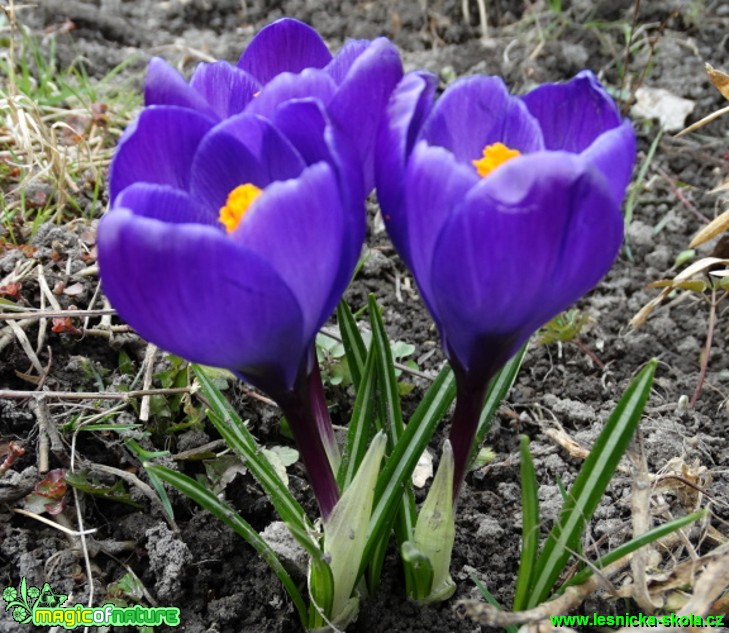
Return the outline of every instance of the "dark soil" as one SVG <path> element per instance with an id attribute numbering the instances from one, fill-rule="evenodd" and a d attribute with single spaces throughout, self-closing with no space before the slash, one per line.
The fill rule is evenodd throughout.
<path id="1" fill-rule="evenodd" d="M 481 628 L 456 616 L 455 601 L 479 595 L 470 576 L 478 576 L 502 604 L 511 604 L 519 558 L 520 522 L 518 435 L 526 432 L 532 439 L 545 532 L 562 505 L 557 480 L 569 485 L 582 461 L 545 432 L 558 429 L 587 449 L 636 371 L 653 356 L 661 361 L 634 452 L 642 450 L 649 471 L 694 476 L 712 513 L 708 523 L 726 536 L 729 501 L 727 320 L 721 309 L 706 381 L 695 409 L 679 408 L 679 398 L 691 395 L 697 384 L 709 313 L 706 301 L 693 297 L 667 302 L 637 331 L 627 325 L 632 316 L 657 293 L 645 284 L 672 275 L 673 262 L 704 222 L 721 212 L 722 198 L 709 192 L 727 176 L 726 119 L 721 119 L 682 139 L 664 135 L 637 191 L 634 217 L 626 233 L 627 247 L 606 279 L 578 305 L 592 320 L 579 336 L 582 347 L 570 342 L 530 348 L 517 381 L 494 422 L 487 441 L 496 459 L 469 477 L 460 501 L 452 574 L 459 587 L 452 601 L 423 608 L 403 600 L 403 581 L 396 570 L 384 578 L 380 592 L 364 604 L 352 632 L 469 632 Z M 660 87 L 696 103 L 687 125 L 726 104 L 704 75 L 704 62 L 727 69 L 729 2 L 671 0 L 603 2 L 565 1 L 561 15 L 551 12 L 543 2 L 489 1 L 489 33 L 481 40 L 476 2 L 470 2 L 470 24 L 457 0 L 346 2 L 299 0 L 240 2 L 235 0 L 97 1 L 46 0 L 20 16 L 31 29 L 56 41 L 60 66 L 82 58 L 87 71 L 98 78 L 132 54 L 140 57 L 123 72 L 140 76 L 147 56 L 158 53 L 189 72 L 199 53 L 234 61 L 258 28 L 285 14 L 311 23 L 336 50 L 346 38 L 391 37 L 401 49 L 407 70 L 423 67 L 439 73 L 444 82 L 468 73 L 498 73 L 519 94 L 539 82 L 565 80 L 583 68 L 592 68 L 624 101 L 627 113 L 636 87 Z M 243 541 L 180 495 L 171 492 L 178 532 L 171 530 L 157 506 L 131 486 L 132 506 L 100 497 L 79 495 L 84 528 L 97 528 L 90 545 L 97 600 L 131 568 L 157 604 L 181 608 L 181 630 L 191 633 L 289 632 L 301 630 L 293 609 L 275 577 Z M 12 511 L 37 481 L 39 407 L 26 400 L 0 398 L 0 441 L 15 440 L 26 449 L 0 482 L 0 587 L 17 584 L 21 575 L 37 586 L 47 581 L 75 603 L 87 600 L 89 581 L 77 540 Z M 373 221 L 368 262 L 346 297 L 355 311 L 365 304 L 368 292 L 378 295 L 392 339 L 415 343 L 419 369 L 432 374 L 443 362 L 435 331 L 416 294 L 414 283 Z M 33 347 L 44 336 L 38 359 L 50 368 L 44 387 L 52 391 L 111 390 L 130 385 L 130 375 L 119 370 L 121 349 L 138 370 L 146 345 L 129 332 L 106 337 L 47 331 L 41 336 L 37 322 L 23 327 Z M 96 277 L 73 277 L 88 264 L 94 224 L 43 227 L 32 239 L 33 249 L 0 251 L 0 280 L 25 261 L 42 263 L 48 285 L 81 283 L 80 293 L 57 295 L 62 308 L 89 306 L 97 286 Z M 618 472 L 588 531 L 585 550 L 591 559 L 630 538 L 630 463 Z M 80 433 L 75 447 L 77 465 L 103 464 L 146 477 L 140 463 L 115 433 Z M 241 386 L 231 385 L 228 395 L 265 445 L 288 444 L 279 431 L 279 411 L 254 399 Z M 113 407 L 119 403 L 48 401 L 49 421 L 62 430 L 50 456 L 50 468 L 69 468 L 71 434 L 62 427 L 76 416 Z M 249 475 L 239 475 L 224 493 L 248 521 L 261 531 L 276 517 Z M 16 337 L 0 328 L 0 389 L 35 389 L 24 378 L 31 365 Z M 204 422 L 189 429 L 136 437 L 145 448 L 180 453 L 218 438 Z M 583 606 L 585 612 L 622 613 L 636 606 L 605 593 Z M 344 387 L 329 388 L 335 421 L 346 422 L 352 395 Z M 655 120 L 636 120 L 642 161 L 660 128 Z M 42 306 L 36 271 L 22 283 L 22 300 L 29 308 Z M 664 492 L 661 500 L 676 517 L 693 509 L 676 490 Z M 404 400 L 405 412 L 412 411 L 428 381 L 410 377 L 416 387 Z M 289 469 L 292 487 L 304 499 L 307 495 L 303 471 L 296 465 Z M 116 422 L 137 422 L 137 409 L 128 405 Z M 29 630 L 1 614 L 3 632 Z M 190 475 L 203 472 L 199 462 L 183 461 L 178 466 Z M 75 504 L 71 499 L 63 516 L 76 528 Z M 166 420 L 170 427 L 185 416 L 174 409 Z M 155 372 L 170 367 L 161 353 Z M 626 54 L 625 29 L 635 34 Z M 99 474 L 98 479 L 110 485 L 115 478 Z M 97 328 L 98 320 L 74 327 Z M 393 552 L 388 569 L 398 569 Z M 699 554 L 713 544 L 704 539 Z M 75 28 L 59 29 L 69 19 Z M 699 527 L 690 540 L 699 543 Z"/>

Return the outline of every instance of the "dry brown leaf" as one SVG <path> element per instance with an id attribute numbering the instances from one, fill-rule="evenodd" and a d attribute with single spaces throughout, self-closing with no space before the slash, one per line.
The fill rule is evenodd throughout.
<path id="1" fill-rule="evenodd" d="M 703 292 L 707 287 L 707 282 L 700 280 L 694 280 L 678 281 L 674 280 L 660 280 L 652 282 L 647 285 L 648 288 L 667 288 L 688 290 L 694 292 Z"/>
<path id="2" fill-rule="evenodd" d="M 580 445 L 562 430 L 551 428 L 545 429 L 545 434 L 549 437 L 556 443 L 563 448 L 573 457 L 584 460 L 589 455 L 589 451 Z"/>
<path id="3" fill-rule="evenodd" d="M 711 82 L 719 91 L 725 99 L 729 99 L 729 74 L 714 68 L 708 62 L 705 65 L 706 72 Z"/>
<path id="4" fill-rule="evenodd" d="M 694 248 L 702 244 L 715 237 L 721 233 L 729 229 L 729 210 L 727 210 L 713 220 L 699 231 L 689 244 L 689 248 Z"/>
<path id="5" fill-rule="evenodd" d="M 676 284 L 687 280 L 694 275 L 701 273 L 718 264 L 729 265 L 729 260 L 715 257 L 706 257 L 693 263 L 673 278 Z M 664 289 L 661 293 L 647 304 L 631 319 L 630 323 L 631 327 L 636 328 L 641 327 L 646 321 L 655 308 L 672 292 L 673 288 L 669 287 Z"/>
<path id="6" fill-rule="evenodd" d="M 706 72 L 711 82 L 719 91 L 725 99 L 729 99 L 729 74 L 723 72 L 715 69 L 707 62 L 705 65 Z M 698 129 L 726 113 L 729 112 L 729 107 L 725 107 L 710 114 L 681 131 L 675 136 L 682 136 Z"/>

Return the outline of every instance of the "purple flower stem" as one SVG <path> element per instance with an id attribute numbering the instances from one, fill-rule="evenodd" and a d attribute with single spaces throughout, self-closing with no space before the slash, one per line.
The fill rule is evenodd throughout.
<path id="1" fill-rule="evenodd" d="M 316 406 L 312 399 L 309 388 L 310 384 L 310 376 L 304 375 L 296 384 L 292 390 L 277 394 L 274 398 L 283 412 L 288 422 L 319 506 L 322 518 L 327 519 L 339 498 L 339 491 L 320 430 L 316 412 Z"/>
<path id="2" fill-rule="evenodd" d="M 468 372 L 458 368 L 452 363 L 456 380 L 456 405 L 451 424 L 449 439 L 453 448 L 454 462 L 453 498 L 456 505 L 461 486 L 467 470 L 473 450 L 473 444 L 489 383 L 492 375 L 479 372 Z"/>
<path id="3" fill-rule="evenodd" d="M 339 448 L 335 436 L 325 396 L 320 372 L 318 364 L 315 361 L 308 377 L 308 385 L 311 404 L 319 435 L 323 444 L 332 470 L 336 471 L 339 466 L 341 458 Z"/>

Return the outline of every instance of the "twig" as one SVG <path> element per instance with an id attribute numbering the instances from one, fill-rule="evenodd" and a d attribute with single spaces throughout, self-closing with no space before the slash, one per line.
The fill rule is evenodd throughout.
<path id="1" fill-rule="evenodd" d="M 709 320 L 705 346 L 701 364 L 700 372 L 696 387 L 692 395 L 689 406 L 693 409 L 695 407 L 703 387 L 704 382 L 707 374 L 716 321 L 716 310 L 717 306 L 716 295 L 716 288 L 712 286 L 710 305 Z"/>
<path id="2" fill-rule="evenodd" d="M 593 350 L 585 343 L 578 337 L 576 337 L 571 341 L 575 346 L 592 360 L 597 366 L 601 370 L 605 370 L 605 365 Z"/>
<path id="3" fill-rule="evenodd" d="M 502 627 L 541 622 L 547 620 L 552 616 L 567 613 L 579 605 L 598 588 L 603 580 L 600 576 L 594 575 L 581 585 L 568 587 L 563 594 L 534 608 L 518 612 L 505 612 L 479 600 L 463 600 L 457 603 L 456 608 L 460 617 L 468 617 L 483 626 Z M 608 578 L 614 575 L 626 567 L 629 561 L 629 555 L 600 570 L 603 575 Z"/>
<path id="4" fill-rule="evenodd" d="M 143 390 L 138 390 L 126 392 L 65 392 L 61 391 L 57 392 L 50 391 L 42 392 L 46 398 L 50 399 L 65 400 L 120 400 L 125 401 L 146 396 L 163 395 L 177 395 L 194 392 L 196 390 L 194 386 L 192 387 L 166 388 Z M 23 390 L 0 390 L 0 399 L 20 399 L 29 398 L 35 396 L 39 392 Z"/>
<path id="5" fill-rule="evenodd" d="M 711 220 L 705 215 L 689 200 L 667 172 L 658 165 L 654 165 L 654 168 L 659 174 L 668 184 L 673 194 L 679 201 L 701 221 L 708 224 Z"/>
<path id="6" fill-rule="evenodd" d="M 609 579 L 624 569 L 632 559 L 634 554 L 629 554 L 600 570 L 602 575 L 593 575 L 581 585 L 567 587 L 564 593 L 531 609 L 519 612 L 505 612 L 479 600 L 462 600 L 457 603 L 456 608 L 460 617 L 468 617 L 482 625 L 500 627 L 543 622 L 548 621 L 551 616 L 563 615 L 578 607 L 588 597 L 601 586 L 605 578 Z M 680 537 L 674 532 L 657 541 L 658 545 L 669 548 L 679 542 Z M 726 572 L 729 573 L 729 565 Z"/>
<path id="7" fill-rule="evenodd" d="M 111 309 L 96 309 L 94 310 L 29 310 L 24 312 L 0 313 L 0 321 L 10 321 L 22 319 L 35 320 L 44 318 L 67 317 L 85 317 L 94 316 L 115 315 L 117 310 Z"/>
<path id="8" fill-rule="evenodd" d="M 95 585 L 86 536 L 83 532 L 83 517 L 79 500 L 79 493 L 75 486 L 72 490 L 77 519 L 77 523 L 79 527 L 81 549 L 84 557 L 88 586 L 89 597 L 88 598 L 88 606 L 92 608 L 94 600 Z M 77 426 L 72 436 L 71 443 L 70 466 L 71 473 L 75 473 L 76 447 L 76 443 L 78 435 L 82 427 Z"/>
<path id="9" fill-rule="evenodd" d="M 248 387 L 242 386 L 242 391 L 249 397 L 265 404 L 276 407 L 278 406 L 276 402 L 269 398 Z"/>
<path id="10" fill-rule="evenodd" d="M 158 496 L 152 488 L 133 473 L 114 467 L 92 462 L 89 465 L 89 469 L 93 472 L 97 472 L 107 474 L 121 478 L 129 484 L 139 489 L 155 505 L 159 507 L 170 526 L 173 531 L 179 534 L 179 529 L 172 517 L 169 517 L 161 501 Z"/>
<path id="11" fill-rule="evenodd" d="M 37 514 L 21 508 L 13 508 L 13 512 L 23 515 L 46 524 L 63 532 L 71 536 L 75 537 L 83 535 L 89 535 L 94 533 L 98 530 L 95 528 L 81 532 L 70 529 L 56 522 Z"/>
<path id="12" fill-rule="evenodd" d="M 39 463 L 38 468 L 40 473 L 45 473 L 49 471 L 48 458 L 49 447 L 51 452 L 57 457 L 63 454 L 63 444 L 59 433 L 57 427 L 53 424 L 48 405 L 45 392 L 41 392 L 32 398 L 29 405 L 36 417 L 39 427 Z"/>
<path id="13" fill-rule="evenodd" d="M 8 324 L 28 357 L 29 360 L 33 366 L 38 372 L 39 376 L 43 376 L 43 368 L 25 333 L 18 323 L 11 321 Z"/>
<path id="14" fill-rule="evenodd" d="M 144 364 L 145 368 L 142 389 L 144 391 L 149 391 L 152 383 L 153 377 L 154 359 L 157 351 L 157 347 L 149 342 L 145 353 Z M 142 399 L 139 416 L 140 421 L 145 422 L 149 420 L 151 396 L 146 394 Z"/>
<path id="15" fill-rule="evenodd" d="M 651 477 L 648 473 L 645 455 L 640 441 L 640 453 L 632 459 L 637 470 L 633 478 L 631 506 L 633 529 L 633 538 L 638 538 L 651 529 L 650 503 L 651 493 Z M 633 578 L 633 597 L 642 611 L 651 614 L 661 604 L 655 604 L 649 593 L 646 571 L 649 555 L 655 551 L 651 545 L 646 545 L 635 552 L 631 561 L 631 570 Z"/>

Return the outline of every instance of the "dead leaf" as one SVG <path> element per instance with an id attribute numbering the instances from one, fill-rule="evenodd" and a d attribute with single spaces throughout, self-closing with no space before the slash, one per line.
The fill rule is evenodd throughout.
<path id="1" fill-rule="evenodd" d="M 426 449 L 421 455 L 415 468 L 412 475 L 412 479 L 413 485 L 417 488 L 423 488 L 429 478 L 433 476 L 433 455 Z"/>
<path id="2" fill-rule="evenodd" d="M 679 273 L 674 279 L 674 286 L 689 279 L 694 275 L 704 272 L 719 264 L 726 266 L 729 265 L 729 260 L 715 257 L 706 257 L 695 262 Z M 673 291 L 673 287 L 663 288 L 661 293 L 647 304 L 631 319 L 630 325 L 636 329 L 644 324 L 654 309 Z"/>
<path id="3" fill-rule="evenodd" d="M 689 248 L 694 248 L 702 244 L 715 237 L 721 233 L 729 229 L 729 210 L 727 210 L 713 220 L 699 231 L 689 244 Z"/>
<path id="4" fill-rule="evenodd" d="M 632 110 L 635 117 L 658 119 L 662 127 L 669 132 L 675 132 L 680 130 L 684 127 L 686 118 L 693 110 L 695 106 L 695 102 L 676 95 L 665 89 L 660 88 L 642 87 L 635 91 L 636 102 Z"/>
<path id="5" fill-rule="evenodd" d="M 706 72 L 711 82 L 719 91 L 725 99 L 729 99 L 729 74 L 714 68 L 707 62 L 705 65 Z"/>
<path id="6" fill-rule="evenodd" d="M 572 438 L 563 431 L 558 429 L 550 428 L 545 430 L 545 434 L 556 443 L 563 448 L 573 457 L 584 460 L 589 455 L 589 451 L 580 445 Z"/>

